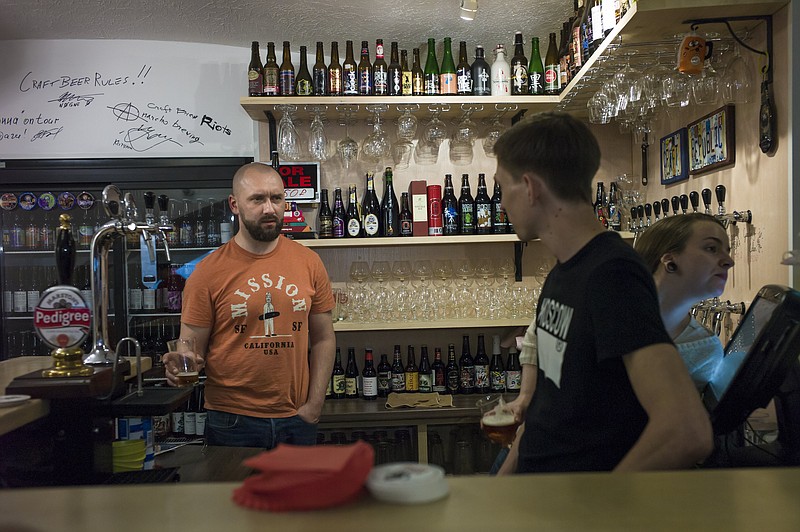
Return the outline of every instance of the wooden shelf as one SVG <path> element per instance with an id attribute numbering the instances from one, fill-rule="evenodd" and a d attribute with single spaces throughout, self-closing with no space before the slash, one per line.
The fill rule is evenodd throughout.
<path id="1" fill-rule="evenodd" d="M 520 317 L 522 318 L 493 320 L 485 319 L 437 319 L 429 321 L 420 320 L 416 321 L 365 322 L 339 321 L 334 323 L 335 332 L 357 331 L 408 330 L 439 329 L 480 328 L 529 326 L 532 317 Z"/>

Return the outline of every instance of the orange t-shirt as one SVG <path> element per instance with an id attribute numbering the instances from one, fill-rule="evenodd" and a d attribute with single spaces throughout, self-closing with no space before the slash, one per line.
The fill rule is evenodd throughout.
<path id="1" fill-rule="evenodd" d="M 283 418 L 293 416 L 306 401 L 309 384 L 309 314 L 329 312 L 335 306 L 327 272 L 318 255 L 304 246 L 281 236 L 275 249 L 266 255 L 258 255 L 246 252 L 233 239 L 202 260 L 187 280 L 183 296 L 182 323 L 211 330 L 206 355 L 205 406 L 210 409 L 263 418 Z"/>

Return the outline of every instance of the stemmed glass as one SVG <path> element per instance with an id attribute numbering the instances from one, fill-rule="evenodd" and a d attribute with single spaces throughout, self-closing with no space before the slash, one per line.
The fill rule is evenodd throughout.
<path id="1" fill-rule="evenodd" d="M 367 106 L 367 110 L 373 113 L 373 130 L 362 142 L 361 150 L 362 158 L 366 161 L 375 163 L 379 163 L 382 159 L 390 154 L 391 147 L 388 136 L 383 128 L 380 115 L 388 110 L 386 105 L 376 105 L 374 106 Z"/>
<path id="2" fill-rule="evenodd" d="M 698 76 L 694 77 L 692 88 L 695 103 L 699 105 L 713 104 L 717 103 L 719 91 L 719 76 L 717 72 L 713 67 L 710 60 L 706 60 L 702 71 Z"/>
<path id="3" fill-rule="evenodd" d="M 282 159 L 290 161 L 296 161 L 301 159 L 301 150 L 299 136 L 296 128 L 292 120 L 292 114 L 298 109 L 293 105 L 276 105 L 276 109 L 283 112 L 278 127 L 278 150 Z"/>
<path id="4" fill-rule="evenodd" d="M 451 296 L 451 284 L 453 277 L 453 262 L 449 259 L 436 259 L 433 264 L 433 284 L 437 289 L 436 306 L 437 314 L 440 318 L 449 319 L 454 317 L 454 300 Z"/>
<path id="5" fill-rule="evenodd" d="M 503 112 L 498 112 L 492 117 L 489 125 L 484 133 L 484 138 L 482 144 L 486 156 L 490 157 L 494 157 L 494 146 L 496 142 L 505 129 L 505 126 L 502 124 L 501 119 Z"/>
<path id="6" fill-rule="evenodd" d="M 684 107 L 689 104 L 691 96 L 691 80 L 688 75 L 680 72 L 676 68 L 667 76 L 662 81 L 662 86 L 664 101 L 668 107 Z"/>
<path id="7" fill-rule="evenodd" d="M 476 283 L 479 287 L 473 300 L 473 305 L 475 309 L 476 317 L 484 319 L 492 319 L 496 318 L 496 309 L 493 305 L 494 301 L 492 286 L 494 282 L 494 266 L 492 260 L 487 257 L 482 257 L 476 261 L 474 271 Z M 487 297 L 480 297 L 482 295 Z"/>
<path id="8" fill-rule="evenodd" d="M 453 295 L 456 303 L 454 317 L 460 319 L 471 318 L 475 318 L 475 307 L 472 303 L 476 296 L 470 288 L 474 271 L 473 267 L 468 259 L 462 259 L 456 266 L 455 270 L 456 288 Z"/>
<path id="9" fill-rule="evenodd" d="M 497 273 L 501 279 L 501 285 L 497 291 L 496 289 L 496 298 L 500 301 L 502 305 L 506 305 L 512 296 L 512 286 L 514 279 L 514 275 L 516 270 L 514 262 L 511 258 L 506 257 L 506 258 L 500 260 L 497 269 Z M 508 307 L 505 306 L 505 312 L 503 317 L 510 317 Z"/>
<path id="10" fill-rule="evenodd" d="M 725 103 L 732 103 L 741 104 L 749 102 L 752 94 L 752 83 L 751 79 L 752 71 L 746 59 L 741 54 L 738 44 L 734 49 L 734 56 L 727 65 L 721 77 L 720 83 Z"/>
<path id="11" fill-rule="evenodd" d="M 431 261 L 422 259 L 413 262 L 412 273 L 417 282 L 415 284 L 415 290 L 412 298 L 413 302 L 413 315 L 414 319 L 430 320 L 434 318 L 434 305 L 433 294 L 430 288 L 429 281 L 433 276 L 433 267 Z"/>
<path id="12" fill-rule="evenodd" d="M 411 263 L 407 260 L 397 260 L 392 263 L 392 275 L 396 282 L 396 286 L 393 296 L 394 301 L 392 318 L 395 320 L 405 320 L 409 319 L 413 307 L 411 303 L 406 281 L 410 279 L 412 271 Z"/>
<path id="13" fill-rule="evenodd" d="M 371 314 L 367 308 L 367 304 L 368 296 L 365 284 L 370 278 L 370 269 L 369 264 L 365 261 L 353 261 L 350 266 L 349 274 L 351 282 L 348 287 L 348 300 L 351 305 L 351 310 L 350 314 L 354 321 L 366 321 L 365 318 Z"/>
<path id="14" fill-rule="evenodd" d="M 308 151 L 312 159 L 323 162 L 329 159 L 330 155 L 328 147 L 328 138 L 324 129 L 322 116 L 328 107 L 325 106 L 306 106 L 305 110 L 313 114 L 313 119 L 310 128 L 310 133 L 308 141 Z"/>
<path id="15" fill-rule="evenodd" d="M 639 80 L 641 74 L 630 66 L 630 59 L 637 51 L 631 50 L 624 53 L 626 63 L 624 67 L 613 75 L 616 84 L 618 99 L 618 109 L 620 112 L 625 110 L 628 104 L 637 102 L 641 99 L 642 91 L 642 86 Z"/>
<path id="16" fill-rule="evenodd" d="M 383 315 L 392 316 L 393 312 L 392 303 L 393 298 L 389 297 L 385 284 L 391 277 L 391 264 L 387 261 L 372 261 L 371 276 L 373 280 L 377 282 L 377 287 L 372 290 L 373 298 L 373 304 L 370 311 L 374 316 Z"/>
<path id="17" fill-rule="evenodd" d="M 418 122 L 416 118 L 410 113 L 420 107 L 417 103 L 413 105 L 403 105 L 397 106 L 398 111 L 402 111 L 402 115 L 397 119 L 397 141 L 391 147 L 393 161 L 396 168 L 401 169 L 409 167 L 411 155 L 414 149 L 412 141 L 416 134 Z"/>
<path id="18" fill-rule="evenodd" d="M 349 127 L 351 123 L 352 113 L 357 112 L 358 106 L 350 105 L 343 105 L 336 108 L 339 112 L 343 114 L 343 124 L 345 127 L 345 137 L 339 141 L 337 150 L 345 169 L 349 169 L 352 162 L 356 160 L 358 155 L 359 147 L 358 143 L 349 135 Z"/>
<path id="19" fill-rule="evenodd" d="M 475 112 L 482 109 L 484 106 L 461 105 L 463 113 L 461 118 L 455 127 L 450 138 L 449 151 L 449 157 L 452 164 L 462 166 L 471 164 L 473 159 L 473 144 L 478 134 L 477 126 L 469 117 Z"/>

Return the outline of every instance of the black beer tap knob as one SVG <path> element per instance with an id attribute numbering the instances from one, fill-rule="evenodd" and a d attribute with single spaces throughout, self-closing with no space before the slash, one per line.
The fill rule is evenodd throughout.
<path id="1" fill-rule="evenodd" d="M 155 205 L 155 201 L 156 197 L 154 193 L 150 191 L 146 191 L 143 195 L 144 196 L 145 208 L 149 210 L 153 209 Z"/>
<path id="2" fill-rule="evenodd" d="M 669 200 L 665 198 L 661 200 L 661 206 L 664 217 L 668 216 L 669 204 Z"/>
<path id="3" fill-rule="evenodd" d="M 689 198 L 694 212 L 697 212 L 699 205 L 699 193 L 696 191 L 691 191 L 689 195 Z"/>
<path id="4" fill-rule="evenodd" d="M 159 209 L 161 213 L 166 213 L 168 208 L 169 203 L 169 199 L 167 195 L 163 194 L 162 194 L 158 196 L 158 203 Z"/>
<path id="5" fill-rule="evenodd" d="M 678 196 L 673 196 L 671 199 L 671 203 L 673 214 L 673 215 L 677 215 L 679 210 L 679 206 L 680 201 Z"/>
<path id="6" fill-rule="evenodd" d="M 652 207 L 653 212 L 654 212 L 656 219 L 660 218 L 661 210 L 661 206 L 660 202 L 656 201 L 657 202 L 653 202 Z"/>
<path id="7" fill-rule="evenodd" d="M 652 211 L 652 206 L 648 203 L 643 206 L 644 212 L 647 218 L 650 219 Z"/>
<path id="8" fill-rule="evenodd" d="M 635 221 L 637 217 L 637 210 L 638 212 L 637 206 L 633 206 L 632 208 L 631 206 L 630 214 L 632 222 L 636 222 Z"/>
<path id="9" fill-rule="evenodd" d="M 686 214 L 688 209 L 689 199 L 688 195 L 684 194 L 680 194 L 680 206 L 683 214 Z"/>
<path id="10" fill-rule="evenodd" d="M 639 217 L 640 221 L 643 221 L 645 208 L 641 205 L 640 205 L 636 207 L 638 219 Z"/>
<path id="11" fill-rule="evenodd" d="M 708 188 L 706 188 L 701 191 L 701 194 L 706 214 L 711 214 L 711 190 Z"/>
<path id="12" fill-rule="evenodd" d="M 725 214 L 725 205 L 724 207 L 726 196 L 726 187 L 720 184 L 715 187 L 715 191 L 716 197 L 719 207 L 719 214 Z"/>

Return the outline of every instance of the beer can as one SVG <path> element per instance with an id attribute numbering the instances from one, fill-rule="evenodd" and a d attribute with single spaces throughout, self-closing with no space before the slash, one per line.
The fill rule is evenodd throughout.
<path id="1" fill-rule="evenodd" d="M 428 207 L 427 211 L 428 217 L 428 232 L 429 236 L 443 236 L 443 226 L 441 202 L 441 185 L 428 185 L 427 189 Z"/>

